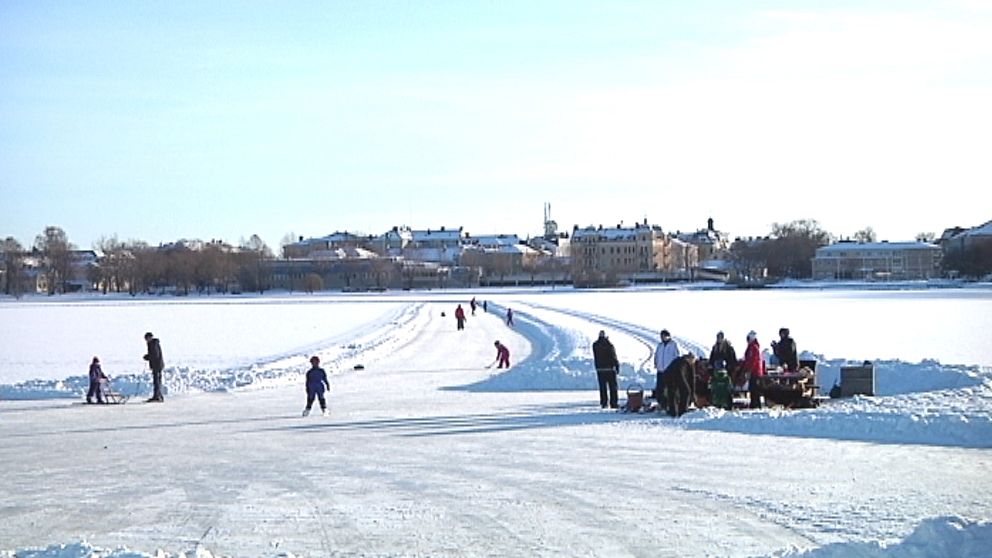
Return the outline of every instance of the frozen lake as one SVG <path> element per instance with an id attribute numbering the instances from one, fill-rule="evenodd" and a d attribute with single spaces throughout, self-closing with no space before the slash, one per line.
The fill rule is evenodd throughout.
<path id="1" fill-rule="evenodd" d="M 988 332 L 992 330 L 992 288 L 874 291 L 869 290 L 811 289 L 720 290 L 636 289 L 610 291 L 540 290 L 518 289 L 368 294 L 274 295 L 262 297 L 117 298 L 113 297 L 41 297 L 0 302 L 0 385 L 36 379 L 57 380 L 84 374 L 92 356 L 99 355 L 108 374 L 135 374 L 144 370 L 142 333 L 152 331 L 162 339 L 168 365 L 207 370 L 246 368 L 304 354 L 361 334 L 361 328 L 380 328 L 382 323 L 399 318 L 412 301 L 445 306 L 474 298 L 512 307 L 516 303 L 563 310 L 615 320 L 653 330 L 668 329 L 680 340 L 706 351 L 721 329 L 742 353 L 746 333 L 753 328 L 766 349 L 780 326 L 789 327 L 800 349 L 833 360 L 895 359 L 915 363 L 929 358 L 947 364 L 992 366 L 992 349 Z M 605 327 L 602 321 L 589 327 Z"/>
<path id="2" fill-rule="evenodd" d="M 45 298 L 0 302 L 0 447 L 8 486 L 0 510 L 0 556 L 33 555 L 16 549 L 42 548 L 51 558 L 230 556 L 290 558 L 294 556 L 786 556 L 807 548 L 816 556 L 985 556 L 992 541 L 992 484 L 987 481 L 992 430 L 992 375 L 987 338 L 992 295 L 989 289 L 916 291 L 790 290 L 736 291 L 649 289 L 588 292 L 517 289 L 344 295 L 122 299 Z M 818 382 L 830 387 L 845 362 L 875 361 L 876 396 L 831 399 L 814 409 L 723 410 L 705 407 L 675 419 L 659 413 L 619 413 L 600 409 L 590 345 L 600 329 L 607 330 L 620 358 L 622 386 L 654 383 L 651 355 L 660 328 L 670 329 L 683 350 L 706 351 L 719 329 L 742 351 L 745 332 L 755 328 L 766 348 L 780 326 L 790 326 L 803 353 L 816 357 Z M 318 354 L 331 379 L 330 415 L 301 418 L 308 356 Z M 99 354 L 118 391 L 133 397 L 127 405 L 83 405 L 86 364 Z M 149 390 L 142 335 L 148 329 L 163 339 L 166 403 L 143 404 Z M 494 338 L 508 345 L 513 356 L 510 370 L 493 369 Z M 470 313 L 465 330 L 456 330 L 452 314 L 458 302 Z M 472 297 L 489 302 L 489 313 L 472 316 L 466 305 Z M 97 470 L 110 484 L 83 482 Z M 516 309 L 514 326 L 504 324 L 505 308 Z"/>

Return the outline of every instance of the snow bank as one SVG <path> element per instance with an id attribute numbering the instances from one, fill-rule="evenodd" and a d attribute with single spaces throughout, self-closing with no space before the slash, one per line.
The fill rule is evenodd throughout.
<path id="1" fill-rule="evenodd" d="M 992 544 L 992 523 L 971 521 L 954 516 L 932 518 L 924 521 L 904 540 L 891 544 L 887 544 L 875 541 L 856 543 L 834 543 L 815 549 L 802 551 L 792 550 L 774 554 L 775 557 L 804 558 L 939 558 L 951 556 L 959 558 L 981 558 L 989 555 L 989 549 Z"/>
<path id="2" fill-rule="evenodd" d="M 835 543 L 812 549 L 790 549 L 772 554 L 770 558 L 941 558 L 949 556 L 960 558 L 985 558 L 992 543 L 992 522 L 971 521 L 953 515 L 925 520 L 909 535 L 903 540 L 891 543 L 872 541 Z M 170 554 L 160 550 L 154 554 L 131 551 L 126 548 L 108 549 L 94 547 L 85 542 L 63 545 L 52 545 L 42 549 L 24 549 L 13 551 L 0 551 L 0 558 L 223 558 L 199 546 L 191 550 L 177 554 Z M 272 558 L 296 558 L 292 553 L 272 554 Z"/>
<path id="3" fill-rule="evenodd" d="M 208 550 L 199 546 L 191 550 L 177 554 L 170 554 L 160 550 L 155 554 L 149 554 L 129 550 L 125 548 L 109 549 L 94 547 L 85 542 L 63 545 L 52 545 L 43 549 L 26 549 L 10 552 L 0 551 L 0 558 L 220 558 L 220 555 L 215 555 Z M 292 553 L 273 554 L 273 558 L 295 558 Z"/>

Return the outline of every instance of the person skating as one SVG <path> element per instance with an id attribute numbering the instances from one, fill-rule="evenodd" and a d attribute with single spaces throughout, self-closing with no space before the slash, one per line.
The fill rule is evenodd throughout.
<path id="1" fill-rule="evenodd" d="M 321 408 L 322 415 L 327 415 L 327 409 L 325 395 L 325 388 L 329 391 L 330 387 L 325 370 L 319 366 L 320 360 L 317 356 L 310 357 L 311 368 L 306 375 L 306 385 L 307 399 L 306 406 L 302 414 L 305 417 L 309 415 L 315 398 L 318 400 Z"/>
<path id="2" fill-rule="evenodd" d="M 616 353 L 615 348 L 604 331 L 600 331 L 598 338 L 592 345 L 594 360 L 598 381 L 601 407 L 605 409 L 608 404 L 611 409 L 618 409 L 618 399 L 617 376 L 619 369 L 619 363 Z"/>
<path id="3" fill-rule="evenodd" d="M 153 386 L 153 394 L 151 398 L 146 401 L 150 402 L 164 402 L 162 391 L 162 374 L 164 367 L 164 359 L 159 339 L 155 338 L 151 332 L 147 332 L 144 336 L 147 347 L 147 352 L 143 357 L 147 361 L 152 372 Z"/>
<path id="4" fill-rule="evenodd" d="M 494 344 L 497 350 L 496 360 L 497 368 L 510 368 L 510 353 L 508 348 L 499 341 L 497 340 Z"/>
<path id="5" fill-rule="evenodd" d="M 473 316 L 475 316 L 475 314 L 477 306 L 476 298 L 474 297 L 470 300 L 470 304 L 471 314 Z"/>
<path id="6" fill-rule="evenodd" d="M 513 313 L 512 309 L 508 308 L 507 307 L 506 318 L 506 325 L 511 326 L 513 326 Z"/>
<path id="7" fill-rule="evenodd" d="M 457 330 L 464 330 L 464 326 L 466 318 L 462 305 L 458 304 L 455 311 L 455 315 L 457 326 Z"/>
<path id="8" fill-rule="evenodd" d="M 669 332 L 666 328 L 660 331 L 660 341 L 655 348 L 654 359 L 654 365 L 656 369 L 656 377 L 655 398 L 659 405 L 659 410 L 663 409 L 665 384 L 664 379 L 664 372 L 673 361 L 679 356 L 677 344 L 673 341 Z"/>
<path id="9" fill-rule="evenodd" d="M 92 404 L 95 396 L 96 403 L 102 404 L 105 403 L 103 395 L 102 382 L 107 380 L 107 376 L 103 372 L 98 357 L 94 356 L 89 367 L 89 389 L 86 398 L 87 404 Z"/>

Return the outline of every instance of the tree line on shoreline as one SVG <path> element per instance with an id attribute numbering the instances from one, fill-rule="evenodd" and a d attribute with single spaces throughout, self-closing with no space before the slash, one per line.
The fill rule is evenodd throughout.
<path id="1" fill-rule="evenodd" d="M 154 246 L 139 240 L 120 241 L 116 235 L 99 239 L 92 248 L 101 254 L 99 265 L 89 265 L 86 279 L 106 293 L 113 292 L 135 294 L 166 286 L 184 294 L 192 292 L 226 292 L 241 290 L 263 293 L 273 287 L 271 272 L 264 262 L 277 259 L 270 248 L 255 234 L 235 247 L 223 242 L 177 241 L 168 245 Z M 836 237 L 821 228 L 815 220 L 803 219 L 784 224 L 774 223 L 768 237 L 735 240 L 724 256 L 734 269 L 764 269 L 771 279 L 806 279 L 812 276 L 812 261 L 817 249 L 834 241 Z M 52 294 L 71 292 L 70 283 L 78 252 L 62 228 L 50 226 L 37 236 L 31 249 L 25 249 L 13 236 L 0 241 L 4 294 L 20 296 L 25 259 L 32 257 L 37 261 L 38 271 L 45 274 L 47 293 Z M 942 265 L 944 272 L 967 278 L 980 278 L 992 274 L 992 242 L 944 254 Z M 875 232 L 868 226 L 855 234 L 853 240 L 860 242 L 876 242 Z M 915 239 L 922 242 L 934 242 L 935 234 L 922 233 Z M 293 241 L 287 236 L 284 245 Z"/>

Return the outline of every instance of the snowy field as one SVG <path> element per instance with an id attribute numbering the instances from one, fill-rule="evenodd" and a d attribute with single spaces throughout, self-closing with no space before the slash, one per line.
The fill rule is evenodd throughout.
<path id="1" fill-rule="evenodd" d="M 0 556 L 67 558 L 171 556 L 988 556 L 992 531 L 992 287 L 961 289 L 770 289 L 754 291 L 652 289 L 582 292 L 571 290 L 485 290 L 308 296 L 151 298 L 75 297 L 0 299 L 0 453 L 5 485 L 0 492 Z M 607 330 L 622 360 L 621 397 L 629 384 L 653 385 L 652 352 L 660 328 L 670 329 L 683 351 L 707 352 L 721 329 L 742 355 L 746 332 L 754 328 L 766 349 L 780 326 L 790 327 L 803 357 L 817 360 L 818 382 L 827 392 L 844 365 L 871 359 L 876 367 L 877 396 L 832 400 L 813 410 L 694 411 L 681 418 L 600 410 L 589 346 L 600 329 Z M 302 418 L 304 373 L 311 354 L 319 355 L 331 377 L 330 416 Z M 82 406 L 88 362 L 97 354 L 117 390 L 134 397 L 124 406 Z M 151 387 L 143 362 L 145 330 L 161 338 L 166 361 L 166 403 L 144 404 Z M 454 308 L 474 296 L 489 303 L 489 312 L 469 316 L 466 331 L 455 331 Z M 511 370 L 493 370 L 496 338 L 511 348 Z M 512 329 L 502 320 L 508 307 L 516 314 Z"/>

